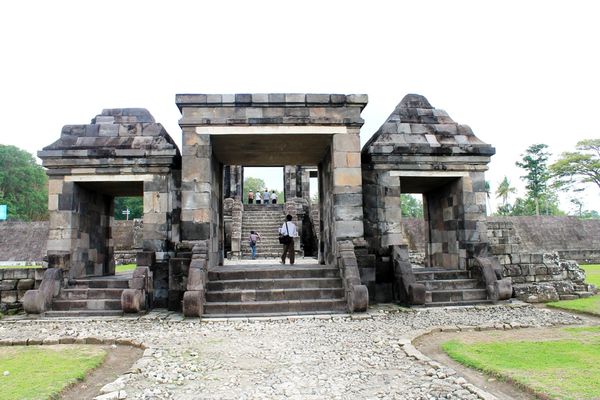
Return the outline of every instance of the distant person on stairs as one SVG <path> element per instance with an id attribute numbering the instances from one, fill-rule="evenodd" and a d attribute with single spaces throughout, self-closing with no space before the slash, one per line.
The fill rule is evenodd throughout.
<path id="1" fill-rule="evenodd" d="M 297 229 L 296 225 L 292 222 L 292 217 L 289 213 L 286 217 L 286 220 L 279 230 L 279 234 L 283 236 L 283 252 L 281 260 L 281 264 L 285 264 L 286 254 L 289 256 L 290 264 L 293 265 L 295 260 L 294 241 L 294 237 L 298 236 Z"/>
<path id="2" fill-rule="evenodd" d="M 254 192 L 250 190 L 248 193 L 248 204 L 253 204 L 254 198 Z"/>
<path id="3" fill-rule="evenodd" d="M 267 205 L 270 203 L 270 194 L 268 190 L 268 189 L 265 188 L 265 190 L 263 194 L 263 202 L 266 206 Z"/>
<path id="4" fill-rule="evenodd" d="M 277 202 L 277 196 L 275 192 L 275 190 L 273 190 L 271 196 L 271 202 L 272 204 L 276 204 Z"/>
<path id="5" fill-rule="evenodd" d="M 249 241 L 249 245 L 251 249 L 252 255 L 252 260 L 256 259 L 256 250 L 257 242 L 261 240 L 261 235 L 257 232 L 252 230 L 251 232 L 250 230 Z"/>

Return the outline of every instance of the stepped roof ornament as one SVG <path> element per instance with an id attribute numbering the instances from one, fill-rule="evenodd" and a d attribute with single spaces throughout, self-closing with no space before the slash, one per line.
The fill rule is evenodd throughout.
<path id="1" fill-rule="evenodd" d="M 417 94 L 407 94 L 384 123 L 363 148 L 363 155 L 379 155 L 383 154 L 394 155 L 401 154 L 422 155 L 473 155 L 490 156 L 495 154 L 495 148 L 477 138 L 469 126 L 456 123 L 444 110 L 433 108 L 425 97 Z"/>

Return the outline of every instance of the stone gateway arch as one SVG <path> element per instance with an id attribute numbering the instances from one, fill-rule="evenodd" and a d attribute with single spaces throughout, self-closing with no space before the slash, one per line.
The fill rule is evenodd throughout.
<path id="1" fill-rule="evenodd" d="M 484 172 L 495 149 L 479 140 L 467 126 L 455 123 L 444 111 L 432 108 L 423 96 L 408 95 L 362 149 L 360 145 L 361 112 L 367 103 L 367 95 L 274 93 L 270 94 L 178 94 L 175 101 L 181 113 L 182 147 L 180 151 L 162 126 L 145 109 L 107 109 L 86 125 L 65 125 L 58 140 L 38 153 L 50 178 L 49 191 L 50 230 L 48 240 L 48 270 L 39 289 L 28 292 L 23 304 L 28 312 L 62 315 L 71 312 L 98 314 L 144 311 L 158 306 L 181 311 L 187 316 L 285 314 L 317 312 L 365 312 L 369 301 L 393 301 L 413 304 L 491 302 L 508 297 L 511 283 L 500 276 L 498 262 L 487 254 Z M 291 214 L 302 232 L 294 247 L 299 254 L 310 247 L 308 241 L 316 241 L 314 262 L 303 266 L 239 265 L 225 260 L 243 257 L 244 215 L 259 219 L 269 210 L 274 216 Z M 137 254 L 137 268 L 130 277 L 114 274 L 112 227 L 115 196 L 143 196 L 143 250 Z M 243 166 L 280 166 L 285 170 L 285 204 L 256 209 L 242 202 Z M 424 266 L 411 265 L 401 223 L 400 193 L 423 193 L 427 226 L 427 258 Z M 429 281 L 467 274 L 474 286 L 442 294 Z M 308 197 L 308 176 L 318 176 L 319 203 L 314 205 Z M 87 288 L 87 292 L 73 292 L 74 288 Z"/>

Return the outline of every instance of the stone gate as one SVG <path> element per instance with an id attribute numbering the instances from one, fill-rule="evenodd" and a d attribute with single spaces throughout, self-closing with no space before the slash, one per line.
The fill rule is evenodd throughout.
<path id="1" fill-rule="evenodd" d="M 57 292 L 69 290 L 70 282 L 120 288 L 122 311 L 134 312 L 159 306 L 182 311 L 189 316 L 203 315 L 210 278 L 219 276 L 226 255 L 241 255 L 242 187 L 244 166 L 278 166 L 284 169 L 285 212 L 292 215 L 303 233 L 308 223 L 317 227 L 298 240 L 306 247 L 308 235 L 320 263 L 326 275 L 336 273 L 329 283 L 341 278 L 341 286 L 321 291 L 320 295 L 343 291 L 343 299 L 330 299 L 333 305 L 345 300 L 347 312 L 364 311 L 370 300 L 434 305 L 487 303 L 505 299 L 512 293 L 510 279 L 504 279 L 499 261 L 488 254 L 484 173 L 495 149 L 477 138 L 468 126 L 456 123 L 442 110 L 432 107 L 422 95 L 407 95 L 362 149 L 360 145 L 361 112 L 367 103 L 367 95 L 277 93 L 273 94 L 178 94 L 175 101 L 181 113 L 182 154 L 164 129 L 145 109 L 109 109 L 96 116 L 90 124 L 64 126 L 60 139 L 38 153 L 49 176 L 49 200 L 48 273 L 39 292 L 29 295 L 30 311 L 41 312 L 52 306 L 75 307 L 65 298 L 55 297 Z M 114 196 L 143 196 L 144 211 L 142 251 L 138 253 L 136 270 L 127 283 L 106 279 L 114 275 L 112 220 Z M 417 267 L 410 263 L 406 235 L 402 228 L 401 197 L 403 193 L 423 194 L 425 221 L 425 265 Z M 319 177 L 319 207 L 306 208 L 309 176 Z M 211 290 L 211 310 L 228 310 L 227 303 L 218 303 L 227 293 Z M 252 296 L 241 292 L 234 295 L 256 303 L 257 288 Z M 94 303 L 115 306 L 114 297 Z M 305 310 L 301 301 L 285 307 Z M 240 302 L 238 310 L 251 309 Z"/>

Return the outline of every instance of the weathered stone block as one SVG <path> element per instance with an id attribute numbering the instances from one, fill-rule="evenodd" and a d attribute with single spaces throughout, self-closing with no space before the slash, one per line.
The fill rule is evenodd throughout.
<path id="1" fill-rule="evenodd" d="M 0 291 L 8 291 L 13 290 L 15 289 L 17 284 L 17 280 L 9 279 L 5 279 L 0 281 Z"/>
<path id="2" fill-rule="evenodd" d="M 35 284 L 35 280 L 33 279 L 21 279 L 17 282 L 16 288 L 20 291 L 24 291 L 28 290 L 33 289 Z M 1 282 L 0 284 L 0 289 L 1 287 Z"/>
<path id="3" fill-rule="evenodd" d="M 2 303 L 6 303 L 10 304 L 12 303 L 16 303 L 18 298 L 18 295 L 16 290 L 2 290 L 4 291 L 0 291 L 0 302 Z"/>
<path id="4" fill-rule="evenodd" d="M 182 240 L 205 240 L 210 238 L 210 223 L 196 223 L 188 221 L 182 221 L 180 225 L 181 225 L 181 232 Z"/>

